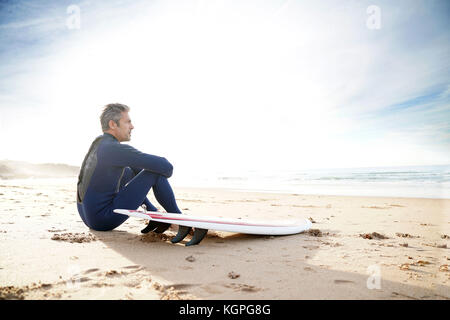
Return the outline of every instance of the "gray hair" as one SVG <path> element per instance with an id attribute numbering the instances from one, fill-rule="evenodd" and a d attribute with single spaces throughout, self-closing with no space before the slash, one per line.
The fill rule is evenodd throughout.
<path id="1" fill-rule="evenodd" d="M 110 129 L 109 125 L 109 121 L 112 120 L 119 126 L 119 120 L 120 120 L 122 116 L 121 112 L 127 112 L 131 109 L 129 107 L 123 104 L 117 103 L 113 103 L 105 106 L 102 113 L 100 117 L 101 127 L 102 125 L 102 131 L 104 132 Z"/>

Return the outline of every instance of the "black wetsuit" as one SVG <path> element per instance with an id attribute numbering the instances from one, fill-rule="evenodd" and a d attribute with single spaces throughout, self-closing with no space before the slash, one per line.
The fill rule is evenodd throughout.
<path id="1" fill-rule="evenodd" d="M 94 140 L 84 160 L 80 171 L 77 188 L 77 206 L 80 216 L 85 224 L 92 229 L 102 231 L 112 230 L 122 224 L 129 217 L 114 213 L 113 210 L 118 208 L 136 210 L 140 205 L 145 204 L 148 210 L 153 211 L 157 210 L 146 197 L 152 186 L 155 197 L 167 212 L 181 213 L 176 203 L 172 189 L 167 179 L 172 175 L 173 167 L 165 158 L 140 152 L 136 149 L 126 144 L 122 144 L 111 134 L 105 133 Z"/>

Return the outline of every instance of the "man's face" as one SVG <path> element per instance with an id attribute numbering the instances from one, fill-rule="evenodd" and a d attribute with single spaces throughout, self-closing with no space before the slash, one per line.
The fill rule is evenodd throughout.
<path id="1" fill-rule="evenodd" d="M 115 126 L 114 130 L 115 136 L 118 140 L 119 142 L 128 141 L 131 139 L 131 132 L 134 128 L 131 122 L 131 120 L 128 114 L 128 112 L 122 112 L 122 116 L 120 120 L 119 121 L 119 126 Z"/>

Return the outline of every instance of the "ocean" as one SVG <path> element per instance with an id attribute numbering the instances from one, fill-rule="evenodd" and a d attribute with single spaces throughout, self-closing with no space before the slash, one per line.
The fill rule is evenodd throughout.
<path id="1" fill-rule="evenodd" d="M 223 188 L 244 191 L 301 194 L 393 197 L 423 198 L 450 199 L 450 165 L 440 165 L 436 166 L 413 166 L 331 169 L 291 170 L 262 171 L 252 170 L 238 172 L 212 171 L 203 171 L 199 172 L 184 170 L 179 167 L 169 181 L 173 187 Z M 32 184 L 59 185 L 63 181 L 76 187 L 77 177 L 68 178 L 36 178 L 0 180 L 3 185 Z"/>
<path id="2" fill-rule="evenodd" d="M 174 181 L 178 186 L 195 187 L 209 187 L 233 189 L 245 191 L 329 195 L 367 196 L 429 198 L 450 199 L 450 165 L 439 165 L 435 166 L 413 166 L 358 168 L 297 170 L 257 171 L 233 172 L 233 174 L 218 171 L 207 175 L 197 175 L 185 176 Z"/>

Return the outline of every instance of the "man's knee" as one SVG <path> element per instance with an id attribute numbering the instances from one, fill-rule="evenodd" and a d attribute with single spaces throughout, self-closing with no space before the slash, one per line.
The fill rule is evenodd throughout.
<path id="1" fill-rule="evenodd" d="M 158 173 L 155 173 L 144 169 L 139 172 L 139 175 L 146 175 L 150 177 L 156 181 L 157 183 L 159 180 L 160 179 L 166 179 L 166 177 Z"/>

